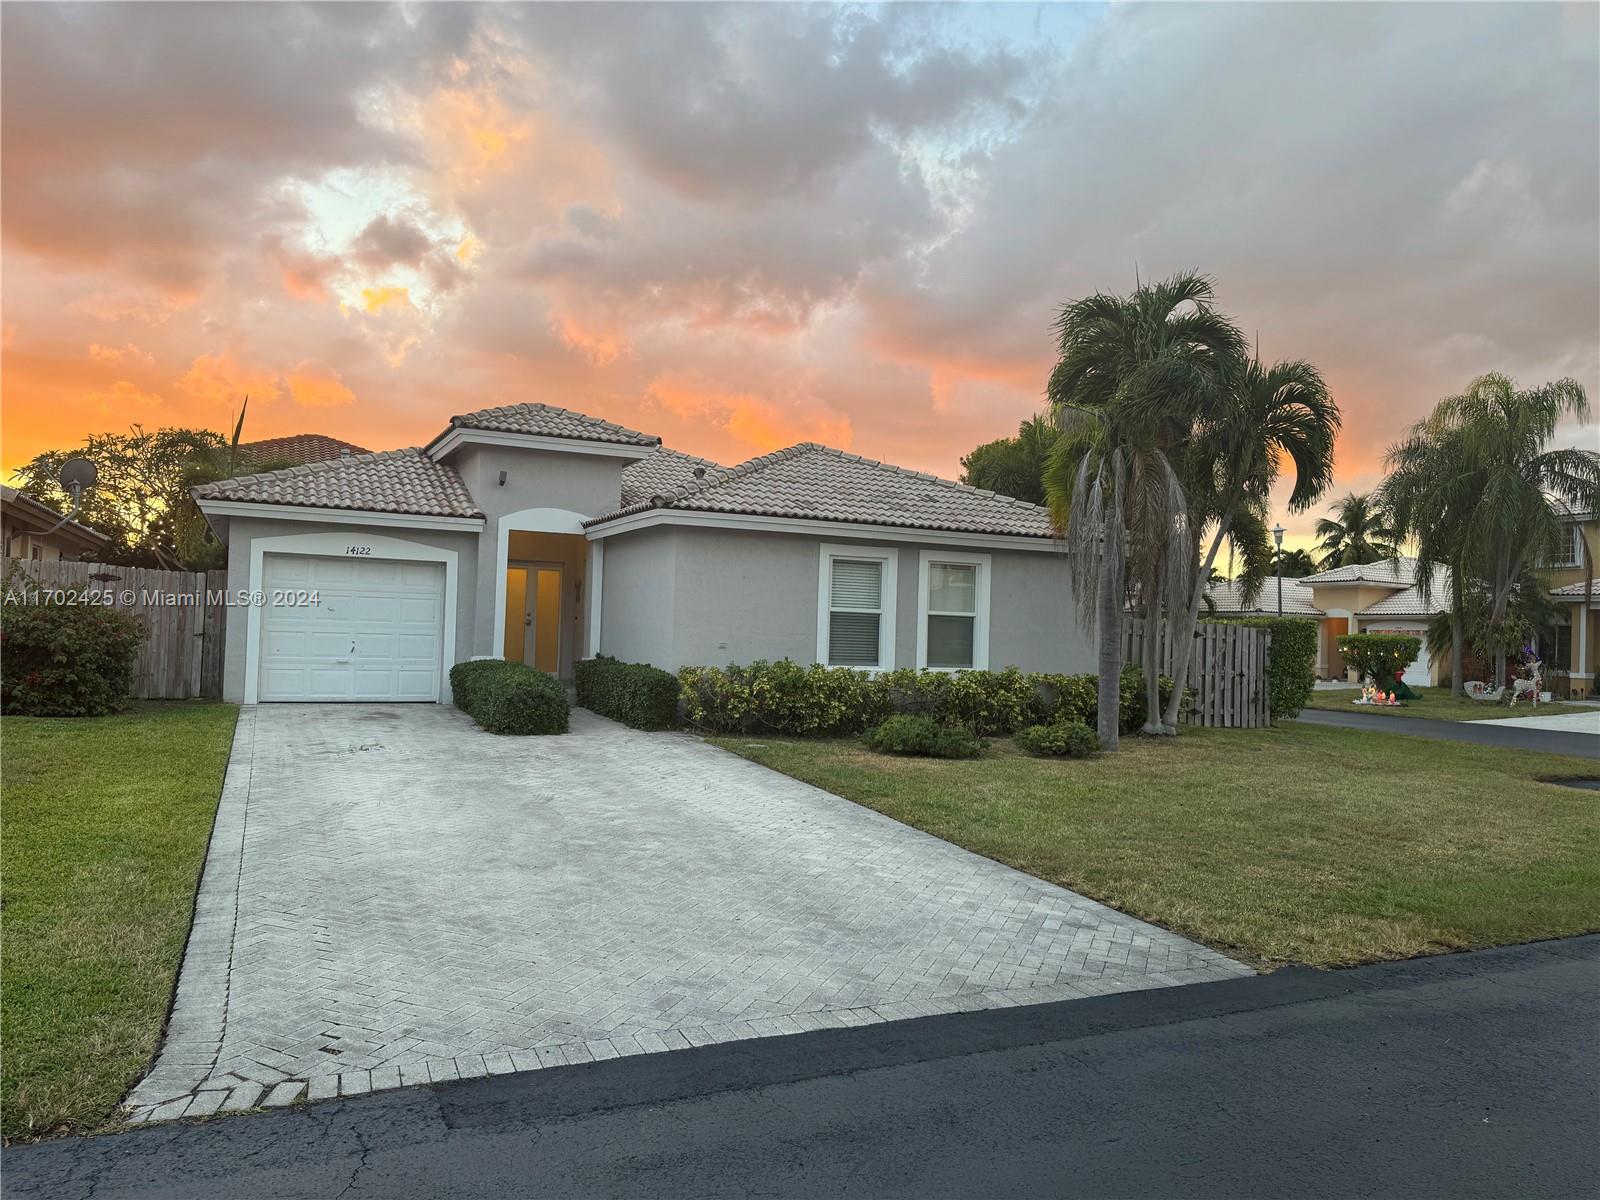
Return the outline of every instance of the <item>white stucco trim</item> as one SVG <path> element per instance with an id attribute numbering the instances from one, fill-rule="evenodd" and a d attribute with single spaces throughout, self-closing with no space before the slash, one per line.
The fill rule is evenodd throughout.
<path id="1" fill-rule="evenodd" d="M 233 501 L 201 500 L 196 502 L 206 517 L 261 517 L 279 520 L 392 527 L 416 530 L 435 530 L 475 532 L 481 529 L 486 521 L 480 517 L 428 516 L 383 512 Z"/>
<path id="2" fill-rule="evenodd" d="M 432 460 L 439 461 L 463 445 L 486 445 L 623 458 L 638 461 L 656 451 L 656 445 L 641 446 L 591 440 L 462 428 L 457 427 L 442 433 L 425 451 Z"/>
<path id="3" fill-rule="evenodd" d="M 589 562 L 585 586 L 588 590 L 588 622 L 587 633 L 588 657 L 596 657 L 601 653 L 602 603 L 605 546 L 603 542 L 590 542 L 589 547 Z"/>
<path id="4" fill-rule="evenodd" d="M 585 534 L 594 541 L 640 529 L 663 525 L 683 525 L 758 532 L 836 537 L 860 537 L 880 542 L 887 541 L 1061 553 L 1065 553 L 1064 543 L 1057 539 L 1010 535 L 957 532 L 806 519 L 764 517 L 742 514 L 709 513 L 661 508 L 646 510 L 589 527 Z"/>
<path id="5" fill-rule="evenodd" d="M 371 554 L 362 558 L 443 563 L 444 569 L 443 627 L 441 635 L 440 681 L 436 701 L 443 703 L 450 702 L 449 670 L 455 663 L 459 552 L 386 536 L 322 532 L 253 538 L 250 543 L 249 590 L 253 596 L 263 590 L 265 554 L 350 558 L 350 549 L 354 544 L 370 549 Z M 249 603 L 247 610 L 243 704 L 258 703 L 262 606 Z"/>
<path id="6" fill-rule="evenodd" d="M 918 614 L 916 668 L 953 672 L 963 669 L 987 670 L 989 665 L 989 645 L 991 556 L 987 554 L 956 551 L 923 551 L 919 555 L 917 606 Z M 928 668 L 928 640 L 930 573 L 932 563 L 976 566 L 973 661 L 969 668 Z"/>
<path id="7" fill-rule="evenodd" d="M 527 532 L 583 535 L 584 514 L 559 508 L 537 507 L 504 514 L 497 519 L 497 552 L 494 560 L 492 577 L 495 597 L 495 617 L 493 647 L 498 658 L 503 654 L 506 618 L 506 590 L 504 573 L 509 559 L 509 536 L 511 532 Z"/>
<path id="8" fill-rule="evenodd" d="M 831 561 L 836 558 L 855 560 L 874 560 L 882 563 L 879 631 L 879 662 L 873 665 L 851 666 L 857 670 L 870 673 L 893 670 L 895 666 L 895 621 L 898 604 L 897 573 L 899 550 L 894 547 L 849 545 L 824 543 L 819 546 L 817 638 L 816 662 L 831 666 L 829 659 L 829 634 L 831 599 Z"/>

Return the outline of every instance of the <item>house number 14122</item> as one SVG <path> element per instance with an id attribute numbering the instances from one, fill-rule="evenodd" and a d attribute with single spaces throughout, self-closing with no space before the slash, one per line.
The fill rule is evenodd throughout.
<path id="1" fill-rule="evenodd" d="M 370 546 L 351 545 L 347 547 L 347 556 L 370 556 L 372 551 Z"/>

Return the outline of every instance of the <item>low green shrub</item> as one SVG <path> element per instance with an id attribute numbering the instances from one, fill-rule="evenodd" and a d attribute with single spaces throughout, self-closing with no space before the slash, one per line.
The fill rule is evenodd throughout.
<path id="1" fill-rule="evenodd" d="M 1270 717 L 1274 721 L 1296 717 L 1308 702 L 1314 688 L 1319 630 L 1319 622 L 1313 618 L 1264 616 L 1218 619 L 1218 623 L 1232 623 L 1254 628 L 1265 628 L 1271 632 L 1268 677 Z"/>
<path id="2" fill-rule="evenodd" d="M 578 704 L 598 714 L 642 730 L 670 729 L 678 725 L 679 679 L 671 673 L 646 664 L 627 663 L 605 655 L 577 662 L 574 669 L 574 680 Z"/>
<path id="3" fill-rule="evenodd" d="M 967 726 L 942 724 L 930 717 L 910 714 L 898 714 L 888 718 L 875 728 L 867 732 L 863 739 L 868 748 L 880 753 L 954 759 L 979 757 L 983 749 L 983 741 Z"/>
<path id="4" fill-rule="evenodd" d="M 1095 730 L 1078 721 L 1059 721 L 1054 723 L 1029 726 L 1016 734 L 1014 740 L 1027 753 L 1040 757 L 1057 756 L 1075 758 L 1089 757 L 1101 751 L 1101 741 Z"/>
<path id="5" fill-rule="evenodd" d="M 0 710 L 9 715 L 59 717 L 102 716 L 121 710 L 130 702 L 135 661 L 144 630 L 138 620 L 127 613 L 105 605 L 52 603 L 30 580 L 7 580 L 4 605 L 0 605 Z"/>
<path id="6" fill-rule="evenodd" d="M 479 726 L 491 733 L 509 735 L 557 734 L 568 732 L 570 713 L 565 687 L 553 676 L 527 665 L 499 660 L 478 660 L 455 665 L 450 672 L 452 694 L 456 706 L 473 718 Z"/>
<path id="7" fill-rule="evenodd" d="M 1066 720 L 1094 725 L 1097 711 L 1097 679 L 1094 675 L 1029 674 L 1012 667 L 999 671 L 948 672 L 901 669 L 873 676 L 848 668 L 803 667 L 789 660 L 723 667 L 683 667 L 679 672 L 685 717 L 693 726 L 719 733 L 765 733 L 796 736 L 833 736 L 863 732 L 895 714 L 928 716 L 941 725 L 965 725 L 979 736 L 1008 736 L 1031 725 Z M 1135 732 L 1144 722 L 1145 704 L 1141 668 L 1133 664 L 1124 669 L 1121 681 L 1119 722 L 1123 732 Z M 1161 678 L 1162 703 L 1171 695 L 1172 681 Z"/>
<path id="8" fill-rule="evenodd" d="M 1403 670 L 1417 660 L 1423 642 L 1420 637 L 1412 635 L 1370 633 L 1341 636 L 1338 640 L 1338 649 L 1346 664 L 1356 669 L 1361 678 L 1391 684 Z"/>

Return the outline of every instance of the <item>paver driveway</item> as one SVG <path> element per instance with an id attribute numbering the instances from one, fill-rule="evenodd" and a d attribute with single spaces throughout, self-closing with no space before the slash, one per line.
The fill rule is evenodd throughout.
<path id="1" fill-rule="evenodd" d="M 133 1120 L 160 1119 L 760 1036 L 1198 981 L 1249 973 L 1222 955 L 681 734 L 643 734 L 576 710 L 568 737 L 494 738 L 448 706 L 269 706 L 242 712 L 166 1043 L 153 1070 L 127 1099 Z"/>

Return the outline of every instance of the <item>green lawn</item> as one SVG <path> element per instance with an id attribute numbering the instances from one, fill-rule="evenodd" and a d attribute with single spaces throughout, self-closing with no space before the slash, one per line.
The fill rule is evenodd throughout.
<path id="1" fill-rule="evenodd" d="M 0 721 L 0 799 L 3 803 L 3 899 L 4 985 L 0 1008 L 4 1055 L 0 1086 L 6 1140 L 102 1129 L 115 1123 L 115 1108 L 123 1093 L 143 1072 L 158 1043 L 192 915 L 193 901 L 220 791 L 237 711 L 231 704 L 151 702 L 117 717 L 74 720 L 7 717 Z"/>
<path id="2" fill-rule="evenodd" d="M 1593 708 L 1553 702 L 1540 704 L 1536 709 L 1522 702 L 1512 708 L 1496 703 L 1454 697 L 1448 688 L 1431 688 L 1417 689 L 1421 699 L 1405 702 L 1404 707 L 1360 706 L 1351 703 L 1360 693 L 1356 687 L 1348 690 L 1322 690 L 1313 692 L 1307 707 L 1319 710 L 1405 716 L 1445 720 L 1466 721 L 1513 717 L 1548 716 L 1597 711 Z"/>
<path id="3" fill-rule="evenodd" d="M 1089 760 L 1033 760 L 998 740 L 984 759 L 954 762 L 878 756 L 849 741 L 739 737 L 715 739 L 721 746 L 982 854 L 1263 966 L 1293 962 L 1331 966 L 1600 931 L 1600 794 L 1536 781 L 1534 776 L 1593 777 L 1600 765 L 1580 759 L 1322 727 L 1289 725 L 1274 729 L 1221 731 L 1186 727 L 1178 740 L 1126 738 L 1122 752 Z"/>

